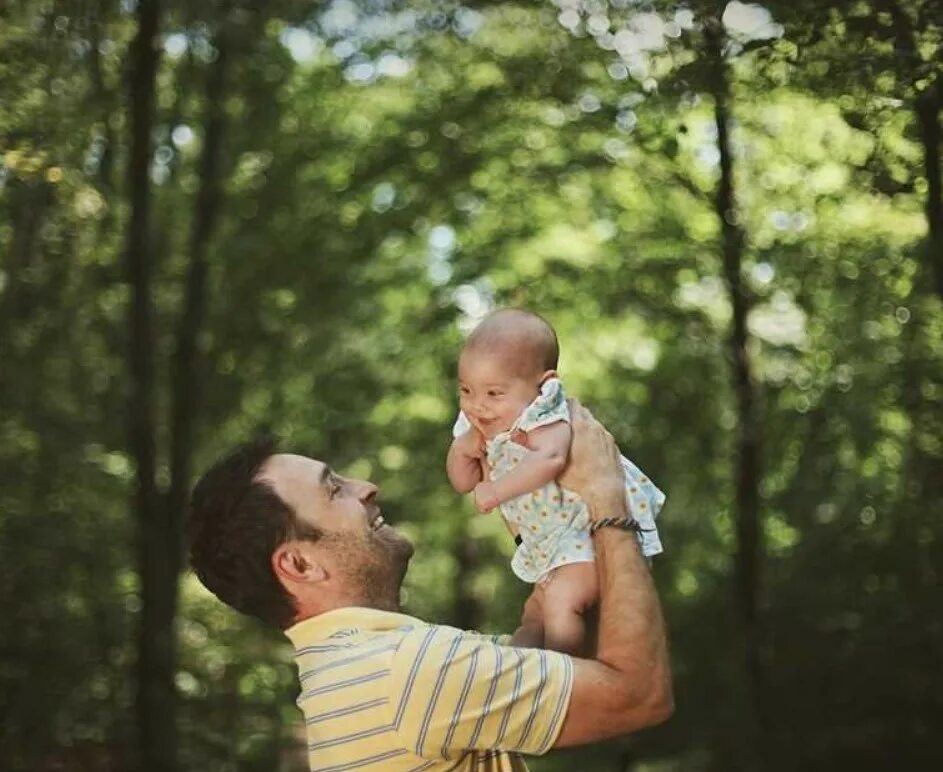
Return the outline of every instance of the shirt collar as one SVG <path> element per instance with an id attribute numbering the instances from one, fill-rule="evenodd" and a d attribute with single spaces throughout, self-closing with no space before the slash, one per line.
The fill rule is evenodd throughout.
<path id="1" fill-rule="evenodd" d="M 355 633 L 368 632 L 382 632 L 406 626 L 425 625 L 423 621 L 404 614 L 363 607 L 345 607 L 328 611 L 301 621 L 286 629 L 285 633 L 296 649 L 331 637 L 343 632 Z"/>

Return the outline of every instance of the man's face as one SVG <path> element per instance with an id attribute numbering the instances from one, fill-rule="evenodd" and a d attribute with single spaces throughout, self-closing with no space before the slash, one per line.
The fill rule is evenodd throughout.
<path id="1" fill-rule="evenodd" d="M 292 454 L 277 454 L 266 461 L 259 476 L 271 481 L 277 494 L 293 509 L 299 521 L 315 527 L 323 534 L 315 543 L 327 567 L 346 584 L 352 596 L 362 597 L 364 604 L 386 608 L 398 602 L 399 590 L 413 548 L 410 542 L 384 521 L 376 501 L 378 488 L 370 482 L 345 478 L 320 461 Z"/>

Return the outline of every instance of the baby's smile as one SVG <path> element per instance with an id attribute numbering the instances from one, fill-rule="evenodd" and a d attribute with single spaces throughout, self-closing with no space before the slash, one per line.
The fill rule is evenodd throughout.
<path id="1" fill-rule="evenodd" d="M 479 418 L 474 420 L 478 425 L 479 430 L 484 434 L 486 438 L 490 439 L 511 427 L 503 427 L 500 421 L 495 418 L 485 419 Z"/>

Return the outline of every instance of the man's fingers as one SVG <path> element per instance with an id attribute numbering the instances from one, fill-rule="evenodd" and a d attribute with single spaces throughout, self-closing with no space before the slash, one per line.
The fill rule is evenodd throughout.
<path id="1" fill-rule="evenodd" d="M 577 402 L 571 410 L 571 424 L 579 431 L 590 431 L 595 430 L 605 432 L 606 436 L 611 437 L 608 432 L 595 418 L 589 410 Z"/>
<path id="2" fill-rule="evenodd" d="M 591 412 L 582 405 L 578 399 L 574 398 L 569 398 L 568 401 L 571 418 L 571 422 L 576 422 L 585 423 L 593 419 Z"/>

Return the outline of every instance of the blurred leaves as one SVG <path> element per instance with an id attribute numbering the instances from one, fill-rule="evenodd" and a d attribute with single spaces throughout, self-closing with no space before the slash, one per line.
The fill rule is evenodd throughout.
<path id="1" fill-rule="evenodd" d="M 531 769 L 734 769 L 740 724 L 731 587 L 734 401 L 724 343 L 730 312 L 720 272 L 720 230 L 710 202 L 719 163 L 699 24 L 725 5 L 560 0 L 556 3 L 284 2 L 169 5 L 164 15 L 153 165 L 159 398 L 164 404 L 199 172 L 204 78 L 214 58 L 212 31 L 224 10 L 238 29 L 228 93 L 224 204 L 209 250 L 208 321 L 203 335 L 196 469 L 260 427 L 381 486 L 385 511 L 419 546 L 405 589 L 408 611 L 433 619 L 503 631 L 513 628 L 526 590 L 508 572 L 509 540 L 499 520 L 480 517 L 446 485 L 444 461 L 455 404 L 453 374 L 463 331 L 492 304 L 524 304 L 550 317 L 561 336 L 563 377 L 670 497 L 661 522 L 668 553 L 653 566 L 672 632 L 678 712 L 666 726 L 621 742 L 534 760 Z M 938 83 L 941 23 L 933 3 L 768 3 L 763 14 L 732 2 L 769 37 L 739 37 L 727 52 L 733 73 L 739 223 L 747 235 L 744 274 L 755 304 L 748 327 L 766 445 L 761 493 L 767 539 L 771 769 L 931 767 L 942 755 L 930 732 L 941 716 L 943 620 L 939 614 L 943 477 L 943 309 L 931 279 L 925 212 L 929 190 L 913 100 Z M 140 608 L 128 498 L 132 468 L 125 444 L 125 288 L 118 271 L 127 200 L 124 73 L 133 24 L 129 3 L 14 2 L 0 12 L 0 555 L 5 622 L 0 631 L 0 753 L 12 770 L 123 769 L 134 759 L 132 631 Z M 282 638 L 230 613 L 188 577 L 182 582 L 178 670 L 182 768 L 210 770 L 300 769 L 294 670 Z M 903 48 L 881 4 L 906 13 L 916 49 Z"/>

